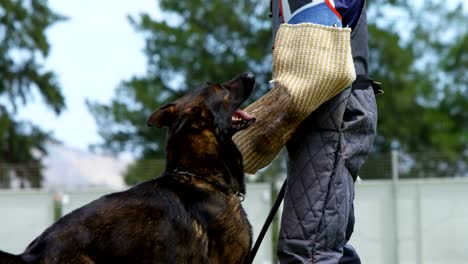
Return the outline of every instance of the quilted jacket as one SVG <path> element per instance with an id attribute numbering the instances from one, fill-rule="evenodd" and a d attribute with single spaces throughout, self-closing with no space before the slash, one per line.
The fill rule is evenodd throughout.
<path id="1" fill-rule="evenodd" d="M 288 176 L 278 244 L 278 257 L 281 263 L 317 263 L 322 264 L 343 263 L 343 252 L 355 252 L 347 244 L 353 230 L 354 222 L 353 202 L 354 196 L 354 183 L 373 143 L 376 132 L 377 110 L 374 92 L 370 80 L 367 85 L 352 85 L 314 111 L 301 125 L 287 146 L 288 154 Z M 367 19 L 365 7 L 351 35 L 351 47 L 357 76 L 367 76 Z M 275 33 L 280 23 L 277 1 L 272 1 L 273 33 Z M 345 263 L 360 263 L 356 254 L 355 261 Z"/>

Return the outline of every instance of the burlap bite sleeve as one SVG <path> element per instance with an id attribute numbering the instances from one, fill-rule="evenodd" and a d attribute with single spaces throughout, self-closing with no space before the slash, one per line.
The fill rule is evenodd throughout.
<path id="1" fill-rule="evenodd" d="M 348 86 L 354 81 L 356 76 L 351 52 L 350 39 L 350 29 L 331 27 L 308 23 L 300 24 L 282 24 L 277 32 L 273 54 L 273 76 L 274 88 L 244 110 L 254 116 L 257 121 L 249 128 L 236 134 L 233 138 L 244 158 L 244 171 L 248 173 L 254 173 L 270 163 L 289 139 L 302 121 L 314 110 Z"/>

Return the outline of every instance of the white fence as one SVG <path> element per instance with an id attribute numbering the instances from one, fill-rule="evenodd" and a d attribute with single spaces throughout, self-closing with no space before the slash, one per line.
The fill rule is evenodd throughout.
<path id="1" fill-rule="evenodd" d="M 370 181 L 356 185 L 356 227 L 351 243 L 356 247 L 364 264 L 451 264 L 468 263 L 468 179 L 433 179 L 417 181 Z M 44 191 L 0 191 L 0 249 L 15 253 L 21 252 L 31 240 L 41 233 L 52 221 L 53 212 L 52 193 Z M 268 184 L 249 184 L 247 197 L 244 205 L 254 228 L 254 238 L 257 235 L 270 209 L 271 198 Z M 69 202 L 64 205 L 64 214 L 108 192 L 102 191 L 78 191 L 67 193 Z M 256 259 L 256 263 L 271 263 L 272 247 L 271 231 L 265 238 Z"/>
<path id="2" fill-rule="evenodd" d="M 53 222 L 53 194 L 45 191 L 0 191 L 0 210 L 1 214 L 0 221 L 0 249 L 12 253 L 19 253 L 38 235 Z"/>
<path id="3" fill-rule="evenodd" d="M 419 181 L 411 180 L 366 182 L 357 186 L 355 202 L 357 223 L 351 243 L 356 247 L 364 263 L 377 264 L 453 264 L 468 263 L 468 179 L 432 179 Z"/>

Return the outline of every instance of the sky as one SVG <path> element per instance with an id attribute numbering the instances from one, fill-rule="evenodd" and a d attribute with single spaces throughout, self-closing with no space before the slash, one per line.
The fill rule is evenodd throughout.
<path id="1" fill-rule="evenodd" d="M 33 94 L 34 100 L 18 112 L 21 119 L 29 120 L 38 125 L 46 131 L 51 131 L 54 138 L 59 140 L 69 147 L 84 150 L 91 144 L 101 142 L 101 139 L 97 132 L 97 126 L 85 103 L 85 99 L 106 103 L 110 101 L 118 84 L 132 76 L 145 73 L 146 65 L 146 59 L 143 53 L 144 40 L 142 35 L 137 34 L 127 20 L 127 14 L 136 15 L 142 12 L 147 12 L 153 15 L 157 12 L 157 2 L 153 0 L 138 0 L 134 1 L 122 0 L 49 0 L 49 6 L 57 12 L 68 17 L 68 20 L 54 25 L 47 32 L 48 39 L 51 45 L 51 51 L 45 62 L 46 68 L 53 70 L 56 74 L 66 101 L 67 108 L 58 116 L 45 106 L 37 93 Z"/>

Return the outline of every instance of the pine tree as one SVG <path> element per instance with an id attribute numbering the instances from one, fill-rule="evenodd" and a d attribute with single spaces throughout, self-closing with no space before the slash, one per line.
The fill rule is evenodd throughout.
<path id="1" fill-rule="evenodd" d="M 0 135 L 0 187 L 7 187 L 9 183 L 9 175 L 13 172 L 24 184 L 28 183 L 35 188 L 40 186 L 42 168 L 40 158 L 33 155 L 33 150 L 45 153 L 44 144 L 49 135 L 29 121 L 17 120 L 15 115 L 19 109 L 30 101 L 34 88 L 47 106 L 58 115 L 65 106 L 65 102 L 54 73 L 44 68 L 43 63 L 49 52 L 50 48 L 45 32 L 50 26 L 64 18 L 51 10 L 47 5 L 47 1 L 35 0 L 27 1 L 1 0 L 0 5 Z"/>

